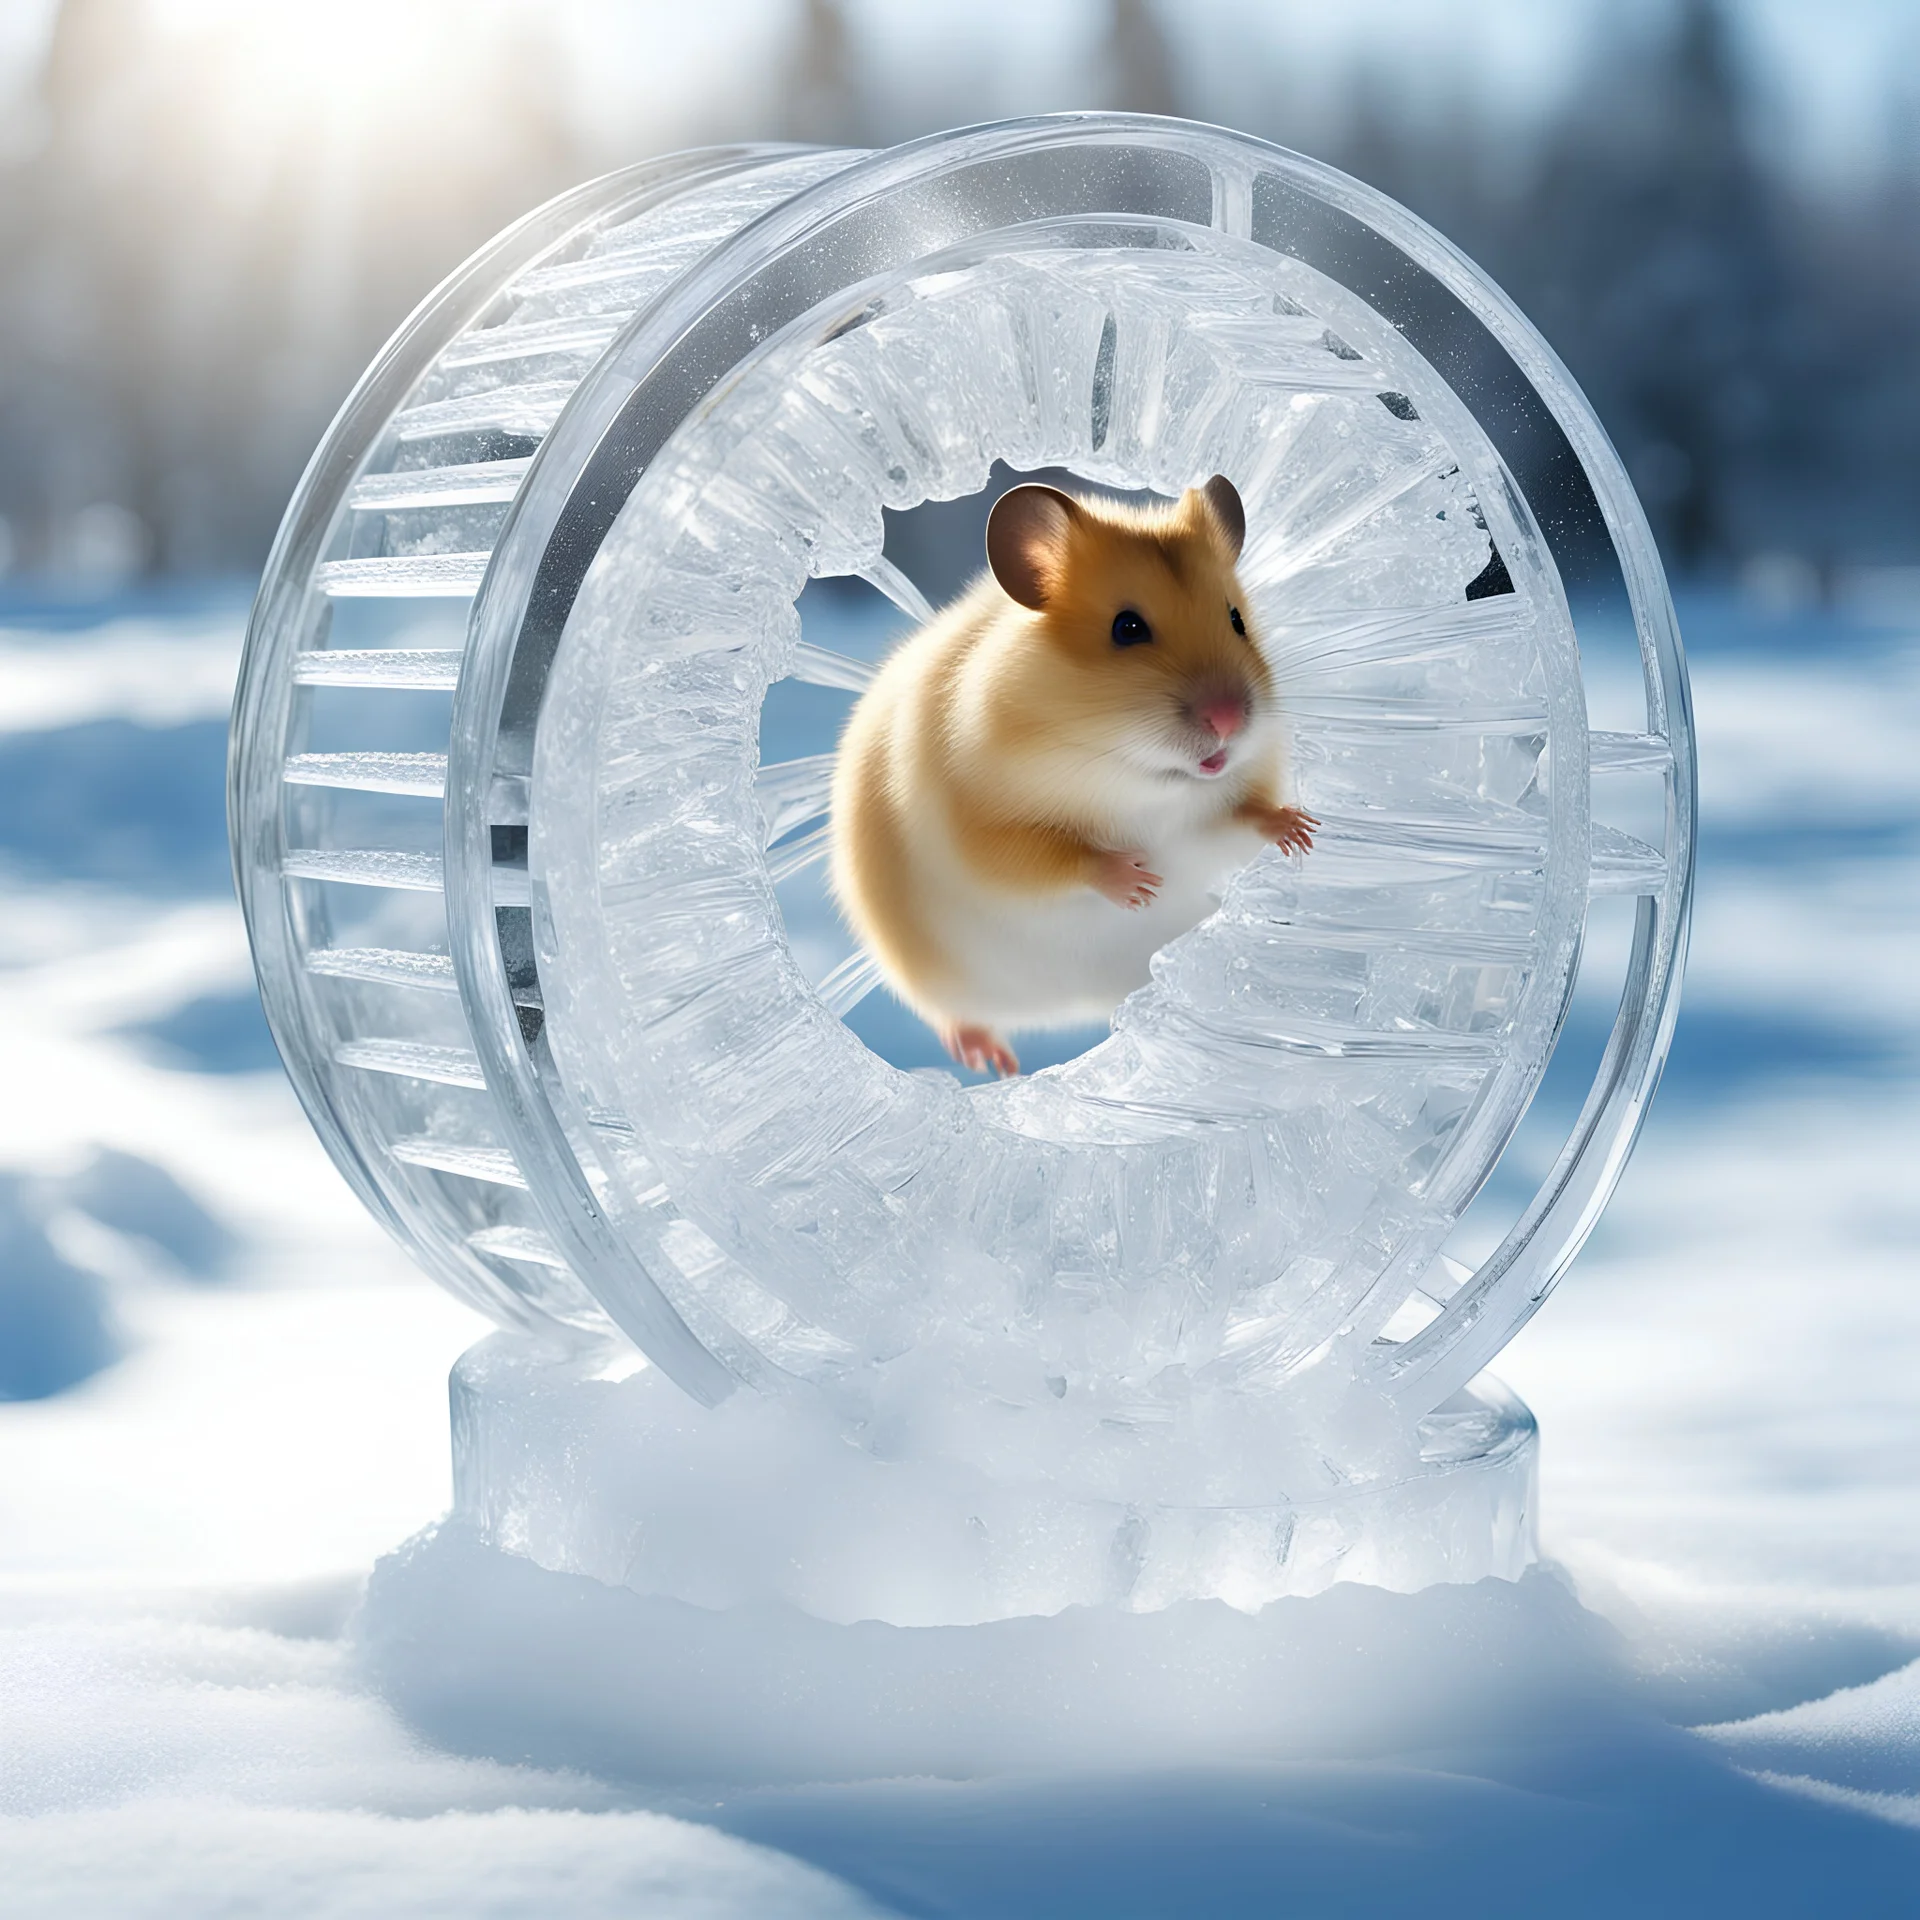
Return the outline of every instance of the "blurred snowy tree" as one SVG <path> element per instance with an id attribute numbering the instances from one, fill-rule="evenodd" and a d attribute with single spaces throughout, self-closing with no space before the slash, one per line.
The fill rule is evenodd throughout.
<path id="1" fill-rule="evenodd" d="M 1178 83 L 1174 51 L 1162 23 L 1147 0 L 1110 0 L 1104 52 L 1108 76 L 1108 95 L 1100 104 L 1119 110 L 1177 116 L 1187 112 Z"/>
<path id="2" fill-rule="evenodd" d="M 444 273 L 495 230 L 582 172 L 550 47 L 532 24 L 463 35 L 459 7 L 421 5 L 388 52 L 392 66 L 305 68 L 309 48 L 269 8 L 219 28 L 169 26 L 146 0 L 63 0 L 39 84 L 44 137 L 37 149 L 0 166 L 0 236 L 9 266 L 0 290 L 0 510 L 19 534 L 27 563 L 79 571 L 114 558 L 96 536 L 108 508 L 143 535 L 117 541 L 117 555 L 174 570 L 256 564 L 312 442 L 378 344 Z"/>
<path id="3" fill-rule="evenodd" d="M 1673 559 L 1690 566 L 1724 555 L 1741 543 L 1738 495 L 1743 479 L 1780 457 L 1790 423 L 1781 405 L 1793 296 L 1774 197 L 1751 144 L 1744 86 L 1719 0 L 1681 0 L 1672 29 L 1651 46 L 1613 52 L 1546 139 L 1510 277 L 1515 289 L 1582 381 L 1615 437 Z"/>
<path id="4" fill-rule="evenodd" d="M 802 0 L 800 24 L 778 80 L 780 107 L 779 137 L 824 145 L 856 145 L 865 143 L 864 122 L 853 40 L 839 0 Z"/>
<path id="5" fill-rule="evenodd" d="M 1035 23 L 901 21 L 836 0 L 769 0 L 770 32 L 729 59 L 708 100 L 677 101 L 669 141 L 775 136 L 868 145 L 1013 111 L 1099 103 L 1237 122 L 1341 164 L 1424 214 L 1506 283 L 1585 384 L 1642 486 L 1673 560 L 1690 566 L 1767 547 L 1838 561 L 1920 555 L 1920 228 L 1920 102 L 1894 78 L 1885 180 L 1851 188 L 1811 182 L 1793 151 L 1758 138 L 1742 15 L 1720 0 L 1647 0 L 1627 25 L 1613 12 L 1564 103 L 1500 104 L 1471 66 L 1415 84 L 1404 48 L 1386 37 L 1344 77 L 1308 34 L 1249 36 L 1226 56 L 1198 16 L 1149 0 L 1104 0 L 1049 55 L 1066 65 L 1049 80 Z M 590 155 L 561 33 L 527 0 L 406 0 L 373 60 L 317 0 L 170 8 L 155 0 L 63 0 L 31 112 L 0 162 L 0 548 L 23 564 L 110 576 L 132 564 L 179 570 L 257 565 L 307 451 L 382 338 L 465 252 L 556 188 L 647 151 L 643 133 Z"/>
<path id="6" fill-rule="evenodd" d="M 1865 194 L 1836 206 L 1818 201 L 1796 207 L 1801 273 L 1818 290 L 1804 395 L 1819 410 L 1814 457 L 1795 492 L 1798 513 L 1810 526 L 1809 548 L 1826 558 L 1912 562 L 1920 551 L 1920 335 L 1920 81 L 1909 71 L 1896 80 L 1887 118 L 1885 163 L 1880 177 Z"/>

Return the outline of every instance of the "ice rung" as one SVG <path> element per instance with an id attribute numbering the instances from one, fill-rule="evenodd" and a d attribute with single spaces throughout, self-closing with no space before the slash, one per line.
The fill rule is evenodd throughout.
<path id="1" fill-rule="evenodd" d="M 1588 737 L 1591 773 L 1669 772 L 1674 764 L 1668 739 L 1658 735 L 1595 731 Z"/>
<path id="2" fill-rule="evenodd" d="M 776 163 L 765 175 L 742 179 L 730 187 L 722 182 L 697 187 L 689 199 L 673 207 L 648 212 L 606 228 L 596 235 L 581 258 L 586 261 L 665 257 L 686 265 L 733 235 L 745 224 L 802 187 L 826 178 L 846 164 L 844 155 L 828 154 L 825 163 L 802 166 L 792 159 Z M 563 267 L 538 269 L 542 274 L 564 271 Z"/>
<path id="3" fill-rule="evenodd" d="M 1204 317 L 1188 323 L 1193 336 L 1226 355 L 1235 381 L 1259 389 L 1317 393 L 1376 392 L 1393 384 L 1376 363 L 1349 348 L 1342 354 L 1329 341 L 1325 321 L 1304 316 L 1263 315 L 1244 317 Z"/>
<path id="4" fill-rule="evenodd" d="M 315 975 L 397 987 L 458 993 L 458 981 L 450 956 L 415 951 L 372 948 L 318 948 L 307 953 L 306 970 Z M 539 1007 L 543 1000 L 537 985 L 515 986 L 510 992 L 515 1005 Z"/>
<path id="5" fill-rule="evenodd" d="M 830 849 L 830 827 L 822 826 L 769 853 L 767 857 L 767 869 L 770 878 L 777 883 L 793 877 L 825 859 Z"/>
<path id="6" fill-rule="evenodd" d="M 1508 808 L 1498 817 L 1451 820 L 1418 816 L 1403 811 L 1385 808 L 1321 813 L 1317 845 L 1334 854 L 1363 850 L 1452 865 L 1495 869 L 1536 868 L 1545 862 L 1547 824 Z"/>
<path id="7" fill-rule="evenodd" d="M 880 968 L 874 957 L 864 949 L 859 949 L 831 969 L 818 984 L 816 991 L 827 1010 L 842 1018 L 881 984 Z"/>
<path id="8" fill-rule="evenodd" d="M 617 314 L 595 314 L 518 324 L 509 323 L 471 331 L 443 350 L 436 363 L 437 368 L 453 369 L 566 352 L 598 352 L 619 332 L 623 317 Z"/>
<path id="9" fill-rule="evenodd" d="M 874 587 L 919 626 L 935 618 L 935 609 L 911 579 L 895 564 L 882 557 L 856 575 Z"/>
<path id="10" fill-rule="evenodd" d="M 806 642 L 796 645 L 790 676 L 805 683 L 863 693 L 876 677 L 877 669 L 869 664 Z"/>
<path id="11" fill-rule="evenodd" d="M 398 1139 L 390 1147 L 395 1158 L 406 1163 L 491 1184 L 525 1189 L 528 1183 L 510 1154 L 503 1149 L 458 1143 L 421 1136 Z"/>
<path id="12" fill-rule="evenodd" d="M 290 877 L 405 891 L 443 893 L 444 875 L 440 855 L 380 849 L 331 849 L 297 848 L 286 851 L 281 871 Z M 493 894 L 495 906 L 528 906 L 531 898 L 526 870 L 497 865 L 493 870 Z"/>
<path id="13" fill-rule="evenodd" d="M 578 383 L 569 379 L 511 385 L 424 404 L 399 413 L 393 423 L 394 434 L 402 442 L 439 437 L 457 433 L 494 431 L 534 438 L 545 437 Z"/>
<path id="14" fill-rule="evenodd" d="M 732 237 L 735 228 L 716 226 L 645 246 L 609 246 L 557 265 L 534 268 L 515 280 L 507 291 L 523 303 L 594 294 L 613 294 L 613 300 L 590 303 L 595 311 L 609 311 L 621 303 L 630 310 L 653 289 L 674 283 L 682 271 L 722 240 Z"/>
<path id="15" fill-rule="evenodd" d="M 530 458 L 523 458 L 404 470 L 361 476 L 348 495 L 350 509 L 372 512 L 509 502 L 515 495 L 530 466 Z"/>
<path id="16" fill-rule="evenodd" d="M 486 1083 L 477 1055 L 466 1049 L 391 1038 L 378 1037 L 343 1043 L 335 1049 L 334 1059 L 341 1066 L 483 1091 Z"/>
<path id="17" fill-rule="evenodd" d="M 1532 621 L 1517 604 L 1518 596 L 1504 595 L 1455 607 L 1381 610 L 1292 623 L 1268 629 L 1262 640 L 1271 667 L 1290 684 L 1366 666 L 1411 664 L 1468 647 L 1483 646 L 1530 632 Z"/>
<path id="18" fill-rule="evenodd" d="M 467 1245 L 476 1252 L 497 1258 L 569 1271 L 568 1263 L 546 1237 L 531 1229 L 509 1226 L 496 1226 L 475 1231 L 467 1236 Z"/>
<path id="19" fill-rule="evenodd" d="M 479 588 L 491 555 L 489 551 L 340 559 L 322 563 L 313 576 L 320 592 L 331 598 L 470 598 Z"/>
<path id="20" fill-rule="evenodd" d="M 1530 964 L 1535 956 L 1535 943 L 1526 936 L 1442 930 L 1416 926 L 1377 927 L 1297 919 L 1273 925 L 1271 931 L 1299 945 L 1346 952 L 1402 954 L 1452 965 L 1509 966 Z"/>
<path id="21" fill-rule="evenodd" d="M 1305 887 L 1332 892 L 1357 889 L 1429 888 L 1442 877 L 1482 873 L 1535 875 L 1546 865 L 1544 853 L 1511 852 L 1386 841 L 1375 843 L 1321 836 L 1299 870 Z"/>
<path id="22" fill-rule="evenodd" d="M 1433 1029 L 1377 1029 L 1303 1015 L 1290 1016 L 1283 1026 L 1246 1023 L 1188 1014 L 1183 1019 L 1206 1032 L 1215 1044 L 1328 1058 L 1482 1061 L 1497 1057 L 1508 1043 L 1503 1033 L 1464 1033 Z"/>
<path id="23" fill-rule="evenodd" d="M 1211 224 L 1215 229 L 1241 239 L 1251 238 L 1254 174 L 1249 169 L 1216 167 L 1212 171 L 1212 197 Z"/>
<path id="24" fill-rule="evenodd" d="M 453 691 L 457 686 L 463 655 L 458 651 L 431 649 L 316 649 L 302 652 L 295 657 L 292 676 L 296 684 L 414 691 Z"/>
<path id="25" fill-rule="evenodd" d="M 1423 699 L 1376 696 L 1322 695 L 1282 699 L 1282 709 L 1302 732 L 1350 737 L 1392 733 L 1455 736 L 1548 733 L 1548 717 L 1544 706 L 1534 701 L 1480 701 L 1460 712 L 1449 712 Z"/>
<path id="26" fill-rule="evenodd" d="M 1269 577 L 1270 588 L 1307 570 L 1350 533 L 1433 478 L 1449 471 L 1456 464 L 1443 446 L 1430 446 L 1388 473 L 1321 521 L 1310 535 L 1286 546 L 1284 558 Z M 1372 386 L 1390 384 L 1377 379 Z"/>
<path id="27" fill-rule="evenodd" d="M 766 824 L 766 839 L 769 843 L 826 810 L 829 800 L 836 755 L 827 753 L 762 765 L 755 775 L 755 790 Z"/>
<path id="28" fill-rule="evenodd" d="M 287 851 L 282 864 L 283 874 L 292 877 L 405 891 L 440 893 L 443 889 L 442 863 L 438 855 L 387 850 L 294 848 Z"/>
<path id="29" fill-rule="evenodd" d="M 308 972 L 320 976 L 452 993 L 459 991 L 451 957 L 415 951 L 372 948 L 319 948 L 308 952 L 305 963 Z"/>
<path id="30" fill-rule="evenodd" d="M 1617 829 L 1596 822 L 1591 825 L 1591 848 L 1589 866 L 1589 894 L 1595 896 L 1634 896 L 1658 894 L 1664 890 L 1669 872 L 1663 852 Z"/>
<path id="31" fill-rule="evenodd" d="M 336 789 L 441 798 L 444 794 L 448 759 L 444 754 L 349 752 L 343 753 L 291 755 L 284 765 L 283 778 L 287 783 Z"/>

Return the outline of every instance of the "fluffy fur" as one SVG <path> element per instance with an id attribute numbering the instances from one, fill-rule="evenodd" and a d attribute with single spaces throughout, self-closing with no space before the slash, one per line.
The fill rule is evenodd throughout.
<path id="1" fill-rule="evenodd" d="M 1314 821 L 1281 802 L 1281 748 L 1273 686 L 1234 570 L 1245 525 L 1238 494 L 1220 477 L 1166 509 L 1141 511 L 1025 486 L 1003 497 L 988 527 L 989 574 L 893 653 L 853 713 L 840 745 L 832 801 L 834 888 L 845 916 L 897 995 L 938 1030 L 952 1055 L 970 1066 L 1018 1070 L 1004 1034 L 1103 1017 L 1147 978 L 1151 954 L 1211 911 L 1225 877 L 1268 843 L 1307 848 Z M 1115 621 L 1125 613 L 1144 621 L 1150 639 L 1119 644 Z"/>

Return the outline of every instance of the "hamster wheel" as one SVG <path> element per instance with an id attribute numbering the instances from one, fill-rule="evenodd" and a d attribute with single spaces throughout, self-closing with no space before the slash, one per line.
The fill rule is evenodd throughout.
<path id="1" fill-rule="evenodd" d="M 338 417 L 289 510 L 255 610 L 238 699 L 231 775 L 236 865 L 270 1022 L 314 1124 L 360 1196 L 443 1283 L 511 1330 L 624 1336 L 698 1401 L 797 1384 L 861 1430 L 948 1386 L 1086 1433 L 1182 1424 L 1199 1403 L 1336 1423 L 1353 1394 L 1417 1419 L 1461 1389 L 1539 1304 L 1605 1205 L 1657 1078 L 1673 1017 L 1690 882 L 1693 778 L 1685 676 L 1671 609 L 1645 521 L 1596 420 L 1539 336 L 1475 268 L 1401 208 L 1325 167 L 1216 128 L 1089 114 L 969 130 L 878 153 L 718 148 L 633 168 L 553 201 L 477 255 L 405 325 Z M 1302 800 L 1326 823 L 1313 856 L 1256 861 L 1082 1057 L 993 1088 L 889 1065 L 843 1021 L 875 978 L 860 956 L 790 940 L 781 890 L 821 855 L 830 754 L 772 755 L 762 717 L 793 692 L 846 706 L 872 665 L 804 636 L 797 602 L 812 577 L 857 577 L 913 618 L 928 606 L 888 547 L 889 515 L 986 489 L 995 463 L 1169 494 L 1224 471 L 1247 501 L 1246 580 L 1285 700 Z M 1492 1254 L 1466 1265 L 1447 1244 L 1539 1088 L 1567 1011 L 1593 897 L 1638 898 L 1610 1041 L 1562 1151 Z M 1587 697 L 1603 664 L 1635 689 L 1627 725 L 1593 730 Z M 1644 838 L 1609 823 L 1608 794 L 1658 789 Z"/>

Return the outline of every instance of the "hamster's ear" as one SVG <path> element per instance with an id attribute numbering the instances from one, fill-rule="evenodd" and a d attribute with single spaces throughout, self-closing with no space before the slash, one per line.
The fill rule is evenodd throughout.
<path id="1" fill-rule="evenodd" d="M 1206 503 L 1226 543 L 1229 558 L 1237 560 L 1244 545 L 1246 526 L 1244 506 L 1235 487 L 1224 475 L 1215 474 L 1198 490 Z"/>
<path id="2" fill-rule="evenodd" d="M 1027 483 L 1002 495 L 991 510 L 986 533 L 986 553 L 994 577 L 1011 599 L 1035 611 L 1043 608 L 1064 568 L 1071 531 L 1079 511 L 1076 503 L 1061 491 L 1041 485 Z"/>

